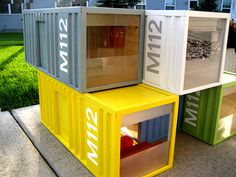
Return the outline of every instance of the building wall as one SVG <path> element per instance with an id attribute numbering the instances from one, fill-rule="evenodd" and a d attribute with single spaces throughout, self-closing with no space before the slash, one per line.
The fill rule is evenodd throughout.
<path id="1" fill-rule="evenodd" d="M 0 14 L 0 32 L 5 31 L 15 32 L 16 31 L 21 31 L 22 33 L 23 29 L 23 22 L 22 15 L 20 14 L 10 14 L 12 15 L 6 14 Z"/>
<path id="2" fill-rule="evenodd" d="M 146 9 L 149 10 L 163 10 L 165 5 L 165 0 L 147 0 L 146 3 Z"/>
<path id="3" fill-rule="evenodd" d="M 188 0 L 176 0 L 176 10 L 188 10 L 188 2 L 189 4 Z"/>
<path id="4" fill-rule="evenodd" d="M 165 0 L 147 0 L 146 3 L 147 3 L 146 8 L 146 9 L 151 10 L 164 10 L 165 8 Z M 188 0 L 176 0 L 176 10 L 187 10 L 188 8 Z"/>
<path id="5" fill-rule="evenodd" d="M 55 2 L 57 2 L 57 0 L 33 0 L 32 6 L 31 7 L 32 9 L 47 8 L 51 8 L 55 7 Z"/>
<path id="6" fill-rule="evenodd" d="M 88 5 L 89 6 L 95 6 L 96 2 L 96 0 L 89 0 Z"/>

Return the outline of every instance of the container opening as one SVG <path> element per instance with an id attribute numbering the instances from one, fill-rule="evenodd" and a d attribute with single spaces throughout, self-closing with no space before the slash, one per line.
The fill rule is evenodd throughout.
<path id="1" fill-rule="evenodd" d="M 158 108 L 155 108 L 144 111 L 125 117 L 122 121 L 122 125 L 125 125 L 121 128 L 120 139 L 121 143 L 120 150 L 120 161 L 121 167 L 120 172 L 121 176 L 130 176 L 128 177 L 137 176 L 142 176 L 160 168 L 168 164 L 171 128 L 171 115 L 172 106 L 166 107 L 159 108 L 159 112 L 165 113 L 164 114 L 153 117 Z M 125 122 L 125 119 L 131 119 L 134 115 L 140 118 L 136 118 L 135 121 L 131 121 Z"/>
<path id="2" fill-rule="evenodd" d="M 224 39 L 224 34 L 225 30 L 226 20 L 221 19 L 203 18 L 189 17 L 189 26 L 187 44 L 185 73 L 184 90 L 192 89 L 193 88 L 214 83 L 219 81 L 220 72 L 222 56 L 222 52 Z"/>
<path id="3" fill-rule="evenodd" d="M 221 111 L 218 128 L 218 140 L 222 140 L 226 138 L 234 133 L 236 133 L 236 86 L 232 86 L 234 87 L 225 88 L 224 90 L 222 102 Z"/>
<path id="4" fill-rule="evenodd" d="M 138 79 L 138 57 L 139 35 L 139 31 L 140 21 L 139 16 L 129 15 L 116 15 L 94 14 L 88 14 L 87 17 L 87 83 L 88 88 L 101 86 L 105 85 L 125 82 L 134 81 Z"/>

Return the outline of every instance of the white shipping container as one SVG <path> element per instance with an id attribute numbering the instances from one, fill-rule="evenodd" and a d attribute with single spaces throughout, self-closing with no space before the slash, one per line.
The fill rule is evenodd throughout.
<path id="1" fill-rule="evenodd" d="M 213 87 L 221 84 L 224 67 L 225 56 L 230 14 L 224 13 L 189 11 L 160 11 L 146 10 L 146 24 L 144 61 L 143 82 L 147 84 L 176 94 L 181 95 Z"/>

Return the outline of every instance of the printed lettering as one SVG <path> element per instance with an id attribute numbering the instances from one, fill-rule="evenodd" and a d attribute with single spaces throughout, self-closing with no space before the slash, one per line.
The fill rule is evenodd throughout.
<path id="1" fill-rule="evenodd" d="M 197 96 L 193 96 L 193 95 L 187 95 L 188 100 L 195 100 L 195 101 L 199 101 L 200 91 L 196 92 L 196 94 Z M 198 97 L 197 97 L 198 96 Z"/>
<path id="2" fill-rule="evenodd" d="M 68 63 L 68 45 L 67 41 L 68 37 L 67 30 L 68 32 L 67 19 L 60 18 L 59 21 L 59 43 L 60 47 L 59 51 L 60 63 L 60 70 L 66 73 L 68 73 L 68 67 L 67 69 Z"/>
<path id="3" fill-rule="evenodd" d="M 59 27 L 60 31 L 66 31 L 67 33 L 67 19 L 65 19 L 65 20 L 61 18 L 59 21 Z"/>
<path id="4" fill-rule="evenodd" d="M 154 69 L 160 65 L 160 63 L 155 59 L 160 57 L 160 55 L 159 54 L 147 52 L 149 53 L 147 54 L 148 58 L 152 61 L 153 64 L 148 65 L 147 67 L 147 71 L 154 73 L 159 74 L 159 71 L 156 69 Z"/>
<path id="5" fill-rule="evenodd" d="M 67 52 L 61 51 L 60 52 L 60 57 L 63 61 L 63 62 L 60 66 L 60 70 L 65 72 L 68 73 L 68 69 L 66 68 L 65 68 L 68 64 L 68 62 L 66 58 L 67 58 L 68 54 Z"/>
<path id="6" fill-rule="evenodd" d="M 197 92 L 196 92 L 192 94 L 187 95 L 186 98 L 187 98 L 186 101 L 186 116 L 184 121 L 188 124 L 193 126 L 196 127 L 198 113 L 200 97 L 200 91 L 199 91 Z"/>
<path id="7" fill-rule="evenodd" d="M 146 71 L 150 72 L 151 73 L 159 75 L 160 71 L 160 57 L 161 41 L 162 25 L 162 21 L 156 22 L 158 21 L 152 20 L 150 20 L 148 24 L 148 28 L 147 43 L 146 64 Z M 157 77 L 156 75 L 154 76 L 149 75 L 151 76 L 148 77 Z M 156 82 L 158 82 L 157 80 Z"/>
<path id="8" fill-rule="evenodd" d="M 98 148 L 97 146 L 98 140 L 97 134 L 98 130 L 98 126 L 97 128 L 98 120 L 98 116 L 97 112 L 94 112 L 91 108 L 87 108 L 86 110 L 87 124 L 87 143 L 89 150 L 88 154 L 87 152 L 88 159 L 90 159 L 97 167 L 98 163 L 97 161 L 98 157 L 98 152 L 97 154 Z"/>
<path id="9" fill-rule="evenodd" d="M 68 44 L 63 42 L 60 42 L 60 46 L 61 50 L 63 47 L 67 48 L 68 46 Z"/>
<path id="10" fill-rule="evenodd" d="M 188 107 L 194 107 L 198 108 L 198 104 L 187 101 L 189 102 L 186 103 Z"/>
<path id="11" fill-rule="evenodd" d="M 98 157 L 97 152 L 96 154 L 97 146 L 95 144 L 88 139 L 87 138 L 87 143 L 89 147 L 92 152 L 88 152 L 88 154 L 87 154 L 89 159 L 90 159 L 97 167 L 98 163 L 95 159 L 99 158 Z"/>
<path id="12" fill-rule="evenodd" d="M 161 36 L 152 35 L 148 35 L 148 39 L 152 42 L 155 38 L 155 40 L 158 40 L 156 39 L 161 40 Z"/>
<path id="13" fill-rule="evenodd" d="M 158 33 L 162 33 L 162 21 L 159 22 L 159 27 L 156 22 L 157 21 L 151 20 L 149 23 L 149 31 L 152 32 L 153 32 L 153 29 L 151 27 L 153 24 L 155 28 L 158 32 Z"/>
<path id="14" fill-rule="evenodd" d="M 86 113 L 87 118 L 90 120 L 90 116 L 91 116 L 95 125 L 97 125 L 97 115 L 96 111 L 93 115 L 93 111 L 89 108 L 87 108 Z"/>
<path id="15" fill-rule="evenodd" d="M 196 118 L 197 111 L 195 110 L 189 109 L 191 108 L 186 108 L 186 112 L 188 115 L 189 116 L 185 118 L 185 122 L 195 127 L 196 127 L 196 123 L 197 117 Z"/>

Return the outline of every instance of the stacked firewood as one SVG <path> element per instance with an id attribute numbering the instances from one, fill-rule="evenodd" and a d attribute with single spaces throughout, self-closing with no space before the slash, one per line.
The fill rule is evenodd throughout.
<path id="1" fill-rule="evenodd" d="M 215 56 L 215 55 L 219 54 L 220 50 L 220 44 L 218 42 L 202 41 L 194 39 L 190 39 L 190 37 L 187 42 L 187 49 L 186 58 L 187 60 L 191 60 L 195 59 L 204 60 L 211 57 L 211 56 Z"/>

